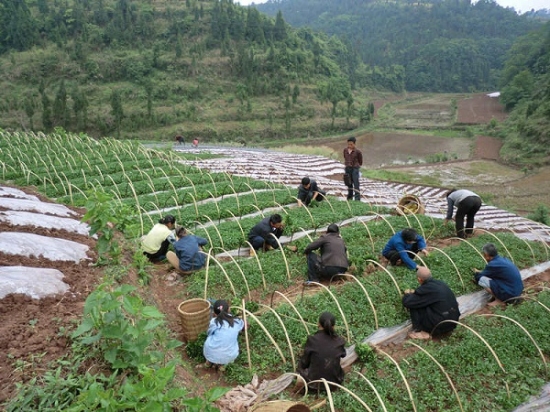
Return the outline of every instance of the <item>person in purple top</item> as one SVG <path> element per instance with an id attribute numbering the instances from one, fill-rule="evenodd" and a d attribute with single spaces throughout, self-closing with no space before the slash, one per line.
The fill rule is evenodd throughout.
<path id="1" fill-rule="evenodd" d="M 518 299 L 523 291 L 524 285 L 518 268 L 508 259 L 499 255 L 495 245 L 491 243 L 488 243 L 483 246 L 482 251 L 484 258 L 488 263 L 483 270 L 474 269 L 474 277 L 476 283 L 494 296 L 495 301 L 489 304 L 492 306 L 504 303 L 515 303 Z"/>
<path id="2" fill-rule="evenodd" d="M 417 233 L 415 229 L 411 228 L 406 228 L 392 236 L 382 251 L 382 255 L 389 261 L 391 265 L 397 265 L 404 264 L 410 269 L 417 270 L 419 266 L 413 260 L 418 253 L 422 253 L 426 256 L 428 256 L 428 252 L 426 249 L 426 243 L 423 237 Z"/>

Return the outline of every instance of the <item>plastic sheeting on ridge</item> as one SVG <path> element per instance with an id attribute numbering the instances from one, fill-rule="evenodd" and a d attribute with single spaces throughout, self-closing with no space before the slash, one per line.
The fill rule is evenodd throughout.
<path id="1" fill-rule="evenodd" d="M 39 197 L 32 195 L 26 193 L 21 190 L 14 188 L 2 186 L 0 186 L 0 196 L 5 197 L 7 196 L 17 198 L 39 201 Z"/>
<path id="2" fill-rule="evenodd" d="M 20 232 L 0 232 L 0 248 L 4 253 L 29 257 L 32 256 L 42 256 L 47 259 L 54 261 L 73 261 L 77 263 L 81 260 L 87 258 L 86 252 L 89 250 L 88 246 L 68 240 Z"/>
<path id="3" fill-rule="evenodd" d="M 0 207 L 11 210 L 30 211 L 40 213 L 46 213 L 64 217 L 68 217 L 77 214 L 64 205 L 42 202 L 38 200 L 34 200 L 14 198 L 0 197 Z"/>
<path id="4" fill-rule="evenodd" d="M 63 294 L 69 290 L 69 285 L 63 282 L 63 273 L 56 269 L 38 268 L 18 266 L 9 266 L 7 267 L 0 267 L 0 299 L 9 294 L 15 293 L 28 295 L 32 298 L 37 299 L 52 295 Z"/>
<path id="5" fill-rule="evenodd" d="M 20 211 L 0 211 L 0 221 L 5 221 L 18 226 L 27 225 L 49 229 L 60 229 L 87 236 L 89 233 L 89 226 L 77 220 L 70 218 L 66 218 L 30 212 Z"/>

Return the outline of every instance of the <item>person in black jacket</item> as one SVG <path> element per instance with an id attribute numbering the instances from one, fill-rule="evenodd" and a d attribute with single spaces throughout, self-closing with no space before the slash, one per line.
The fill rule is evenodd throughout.
<path id="1" fill-rule="evenodd" d="M 305 248 L 304 253 L 307 257 L 308 271 L 308 280 L 306 284 L 310 282 L 319 282 L 320 278 L 330 278 L 335 275 L 345 273 L 348 268 L 349 264 L 347 256 L 347 250 L 344 241 L 339 233 L 339 227 L 335 224 L 330 224 L 327 229 L 327 233 L 320 237 Z M 321 256 L 312 251 L 320 249 Z"/>
<path id="2" fill-rule="evenodd" d="M 406 289 L 402 299 L 402 303 L 410 312 L 413 330 L 408 336 L 414 339 L 429 339 L 430 335 L 437 336 L 451 331 L 455 329 L 457 324 L 453 322 L 449 322 L 439 323 L 446 320 L 458 321 L 460 314 L 456 297 L 447 284 L 440 280 L 433 279 L 430 270 L 426 267 L 420 266 L 417 270 L 417 278 L 420 285 L 416 290 Z"/>
<path id="3" fill-rule="evenodd" d="M 279 214 L 274 214 L 263 219 L 251 229 L 248 235 L 248 241 L 253 247 L 254 251 L 256 251 L 263 247 L 264 251 L 268 250 L 270 248 L 276 249 L 280 246 L 277 240 L 282 235 L 284 228 L 282 218 Z"/>
<path id="4" fill-rule="evenodd" d="M 324 388 L 324 383 L 315 381 L 323 378 L 330 382 L 341 384 L 344 379 L 344 372 L 340 364 L 340 359 L 346 356 L 345 344 L 345 340 L 341 337 L 337 335 L 334 329 L 335 323 L 335 318 L 330 312 L 323 312 L 320 316 L 318 324 L 319 329 L 315 334 L 308 336 L 304 349 L 304 352 L 299 361 L 298 372 L 307 382 L 310 389 L 320 390 Z M 331 385 L 331 389 L 336 388 Z"/>
<path id="5" fill-rule="evenodd" d="M 297 198 L 299 206 L 309 206 L 314 199 L 318 202 L 322 201 L 326 195 L 326 192 L 320 189 L 316 181 L 311 179 L 308 177 L 304 177 L 301 182 L 301 184 L 298 188 L 298 193 Z"/>

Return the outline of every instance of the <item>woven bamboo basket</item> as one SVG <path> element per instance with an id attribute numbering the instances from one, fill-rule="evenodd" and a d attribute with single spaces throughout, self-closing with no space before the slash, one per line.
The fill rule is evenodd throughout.
<path id="1" fill-rule="evenodd" d="M 425 208 L 421 201 L 419 197 L 415 195 L 407 194 L 400 199 L 396 207 L 396 210 L 399 215 L 421 214 L 425 214 Z"/>
<path id="2" fill-rule="evenodd" d="M 254 412 L 310 412 L 310 408 L 305 404 L 301 402 L 278 400 L 274 401 L 264 402 L 256 405 L 249 411 Z"/>
<path id="3" fill-rule="evenodd" d="M 206 300 L 198 298 L 183 301 L 178 307 L 181 318 L 184 340 L 188 342 L 196 339 L 200 333 L 205 332 L 208 328 L 211 317 L 210 306 L 210 302 Z"/>

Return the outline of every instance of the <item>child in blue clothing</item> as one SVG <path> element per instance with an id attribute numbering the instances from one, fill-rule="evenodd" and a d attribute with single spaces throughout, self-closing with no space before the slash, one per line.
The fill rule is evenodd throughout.
<path id="1" fill-rule="evenodd" d="M 214 366 L 219 368 L 232 362 L 236 359 L 239 353 L 238 336 L 245 326 L 244 320 L 231 316 L 228 302 L 224 300 L 218 300 L 213 304 L 214 316 L 210 322 L 205 343 L 203 349 L 203 353 L 207 361 L 205 366 L 210 367 Z"/>

